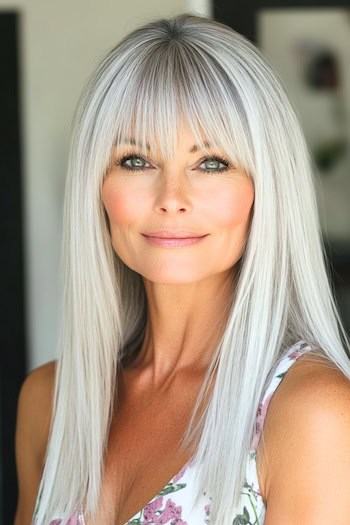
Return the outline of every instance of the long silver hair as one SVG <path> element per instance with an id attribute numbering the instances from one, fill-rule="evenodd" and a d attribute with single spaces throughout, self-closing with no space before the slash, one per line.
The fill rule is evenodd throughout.
<path id="1" fill-rule="evenodd" d="M 66 519 L 81 502 L 86 502 L 86 512 L 93 514 L 97 507 L 108 434 L 117 399 L 118 370 L 122 357 L 135 355 L 143 339 L 147 314 L 147 304 L 142 278 L 119 259 L 112 247 L 107 217 L 101 201 L 101 190 L 114 145 L 131 136 L 145 148 L 148 143 L 166 159 L 173 155 L 180 123 L 185 119 L 198 143 L 205 149 L 205 140 L 216 145 L 246 170 L 254 182 L 255 198 L 248 240 L 240 266 L 226 326 L 206 374 L 183 442 L 184 446 L 197 442 L 198 496 L 205 491 L 212 495 L 211 522 L 220 525 L 228 523 L 241 492 L 257 408 L 267 375 L 280 355 L 293 343 L 303 339 L 318 349 L 350 377 L 349 344 L 341 324 L 330 288 L 314 192 L 313 165 L 297 116 L 280 81 L 267 60 L 251 42 L 224 24 L 202 17 L 185 13 L 166 19 L 156 19 L 132 31 L 102 60 L 85 87 L 75 118 L 65 195 L 63 256 L 64 288 L 64 310 L 55 383 L 53 415 L 44 469 L 35 512 L 36 524 L 46 524 L 51 516 Z M 194 417 L 210 387 L 212 392 L 197 424 Z"/>

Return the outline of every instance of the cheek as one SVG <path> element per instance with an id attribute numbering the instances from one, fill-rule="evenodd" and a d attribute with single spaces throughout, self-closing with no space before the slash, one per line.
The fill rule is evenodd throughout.
<path id="1" fill-rule="evenodd" d="M 137 269 L 133 266 L 133 251 L 134 249 L 132 239 L 130 236 L 133 226 L 140 218 L 140 212 L 142 215 L 142 202 L 144 206 L 144 199 L 140 199 L 140 193 L 124 184 L 120 184 L 116 181 L 111 179 L 106 179 L 103 186 L 102 193 L 102 201 L 108 216 L 111 239 L 114 251 L 126 265 L 135 270 Z"/>
<path id="2" fill-rule="evenodd" d="M 238 184 L 233 187 L 226 188 L 226 190 L 212 196 L 211 203 L 212 201 L 211 211 L 213 218 L 217 224 L 223 227 L 231 228 L 240 226 L 244 228 L 249 226 L 250 214 L 254 200 L 254 190 L 252 182 L 250 180 L 240 184 Z"/>
<path id="3" fill-rule="evenodd" d="M 106 180 L 103 186 L 102 195 L 102 200 L 110 221 L 111 225 L 129 225 L 133 223 L 140 211 L 144 202 L 144 198 L 138 197 L 138 192 L 134 191 L 129 191 L 127 187 L 114 184 L 112 181 Z"/>

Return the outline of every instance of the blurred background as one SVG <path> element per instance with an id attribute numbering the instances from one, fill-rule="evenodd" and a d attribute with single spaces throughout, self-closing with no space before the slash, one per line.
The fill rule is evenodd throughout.
<path id="1" fill-rule="evenodd" d="M 44 0 L 0 0 L 0 106 L 1 235 L 2 239 L 0 313 L 1 324 L 0 409 L 0 525 L 12 524 L 17 500 L 17 488 L 14 449 L 15 418 L 19 388 L 26 374 L 34 368 L 56 357 L 62 287 L 59 274 L 63 193 L 73 113 L 82 87 L 99 59 L 129 31 L 155 17 L 168 16 L 185 11 L 218 19 L 245 35 L 261 48 L 278 73 L 300 118 L 315 164 L 319 208 L 334 289 L 345 325 L 350 328 L 350 13 L 350 1 L 335 1 L 226 0 L 219 1 L 199 0 L 131 0 L 126 4 L 117 0 L 62 0 L 55 2 Z"/>

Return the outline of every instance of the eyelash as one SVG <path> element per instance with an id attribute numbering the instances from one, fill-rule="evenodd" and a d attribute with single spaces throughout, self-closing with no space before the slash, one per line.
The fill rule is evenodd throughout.
<path id="1" fill-rule="evenodd" d="M 148 162 L 146 158 L 141 154 L 136 152 L 134 153 L 128 153 L 122 156 L 122 157 L 115 161 L 115 165 L 122 168 L 132 172 L 144 171 L 150 168 L 144 167 L 132 168 L 123 163 L 133 158 L 138 158 L 145 162 Z M 199 168 L 199 172 L 200 171 L 207 173 L 223 172 L 228 169 L 233 168 L 233 166 L 228 159 L 215 155 L 211 155 L 201 160 L 200 163 L 201 164 L 206 161 L 210 161 L 212 160 L 217 161 L 225 165 L 225 168 L 215 169 L 208 169 Z"/>

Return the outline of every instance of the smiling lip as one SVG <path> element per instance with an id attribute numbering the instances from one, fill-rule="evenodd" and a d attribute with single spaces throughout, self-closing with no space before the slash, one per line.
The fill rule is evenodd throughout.
<path id="1" fill-rule="evenodd" d="M 153 232 L 150 234 L 142 234 L 150 244 L 165 247 L 177 247 L 188 246 L 199 242 L 209 234 L 200 235 L 190 232 L 178 232 L 161 231 L 159 232 Z"/>
<path id="2" fill-rule="evenodd" d="M 206 235 L 200 235 L 193 232 L 183 231 L 176 231 L 164 230 L 162 231 L 157 231 L 148 233 L 143 235 L 150 237 L 165 238 L 171 239 L 180 238 L 182 239 L 187 238 L 197 238 L 205 236 Z"/>

